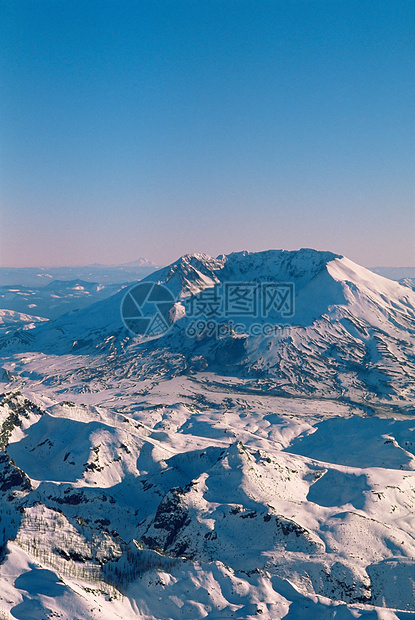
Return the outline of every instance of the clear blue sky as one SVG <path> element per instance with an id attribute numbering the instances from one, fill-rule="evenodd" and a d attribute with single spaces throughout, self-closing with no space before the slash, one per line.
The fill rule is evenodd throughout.
<path id="1" fill-rule="evenodd" d="M 0 7 L 1 62 L 0 75 L 0 191 L 1 259 L 4 266 L 65 265 L 126 262 L 142 256 L 164 265 L 186 252 L 226 253 L 231 251 L 311 247 L 339 252 L 364 265 L 414 265 L 415 131 L 414 122 L 414 3 L 410 0 L 134 0 L 2 0 Z"/>

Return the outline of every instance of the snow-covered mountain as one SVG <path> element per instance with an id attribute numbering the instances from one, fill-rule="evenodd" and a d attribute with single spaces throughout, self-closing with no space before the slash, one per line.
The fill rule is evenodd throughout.
<path id="1" fill-rule="evenodd" d="M 150 268 L 154 270 L 159 268 L 156 264 L 148 259 L 140 257 L 138 259 L 124 263 L 118 266 L 120 267 L 124 267 L 133 268 L 137 267 L 141 268 L 145 267 L 146 268 Z M 104 267 L 106 266 L 101 266 Z"/>
<path id="2" fill-rule="evenodd" d="M 159 620 L 194 618 L 254 618 L 259 614 L 266 619 L 337 618 L 340 611 L 348 617 L 381 617 L 385 606 L 390 620 L 409 619 L 413 613 L 414 557 L 413 525 L 415 468 L 413 419 L 395 420 L 383 417 L 359 417 L 359 411 L 316 400 L 293 403 L 291 399 L 251 396 L 230 390 L 212 392 L 183 378 L 181 382 L 134 397 L 130 391 L 128 406 L 122 406 L 114 391 L 111 408 L 57 400 L 38 392 L 34 403 L 18 394 L 6 394 L 1 401 L 0 512 L 3 528 L 0 603 L 16 617 L 40 618 L 48 609 L 64 618 L 150 618 Z"/>
<path id="3" fill-rule="evenodd" d="M 170 330 L 152 338 L 135 336 L 124 326 L 121 314 L 126 291 L 31 329 L 9 329 L 1 336 L 0 457 L 0 610 L 10 618 L 22 618 L 187 620 L 203 618 L 289 620 L 352 618 L 398 620 L 414 618 L 415 552 L 414 528 L 415 488 L 414 372 L 415 294 L 410 288 L 377 275 L 333 253 L 304 250 L 294 252 L 237 253 L 225 256 L 188 255 L 146 279 L 150 291 L 154 281 L 170 289 L 173 299 Z M 226 293 L 242 293 L 230 307 Z M 262 328 L 278 325 L 278 329 L 263 334 Z M 200 333 L 194 334 L 195 323 L 201 322 Z M 203 328 L 212 320 L 213 333 Z"/>
<path id="4" fill-rule="evenodd" d="M 24 329 L 33 328 L 36 323 L 46 322 L 48 320 L 43 317 L 35 316 L 19 312 L 14 310 L 4 309 L 0 309 L 0 327 L 1 329 L 13 327 L 23 327 Z"/>
<path id="5" fill-rule="evenodd" d="M 120 309 L 126 290 L 75 313 L 71 313 L 30 332 L 30 344 L 17 333 L 2 341 L 3 350 L 28 350 L 52 353 L 94 356 L 92 374 L 118 371 L 139 378 L 160 375 L 170 376 L 201 370 L 240 377 L 257 389 L 273 390 L 277 393 L 348 399 L 361 402 L 384 402 L 401 406 L 403 401 L 411 402 L 415 393 L 412 379 L 414 375 L 415 293 L 407 287 L 377 275 L 345 258 L 331 253 L 305 249 L 297 252 L 275 251 L 256 253 L 243 252 L 215 258 L 204 255 L 188 255 L 144 279 L 167 286 L 176 300 L 177 318 L 168 334 L 151 340 L 136 337 L 123 325 Z M 223 292 L 223 287 L 233 283 L 249 283 L 262 286 L 291 282 L 295 291 L 293 315 L 244 316 L 233 314 L 230 320 L 243 326 L 236 332 L 210 334 L 207 330 L 189 336 L 189 326 L 196 317 L 189 315 L 189 302 L 200 308 L 207 290 Z M 229 325 L 230 317 L 219 316 L 215 320 L 217 324 Z M 261 325 L 280 327 L 263 334 Z M 104 354 L 105 372 L 99 363 L 99 354 Z M 199 313 L 196 318 L 207 321 L 209 317 Z M 109 361 L 107 353 L 111 350 L 114 354 Z"/>

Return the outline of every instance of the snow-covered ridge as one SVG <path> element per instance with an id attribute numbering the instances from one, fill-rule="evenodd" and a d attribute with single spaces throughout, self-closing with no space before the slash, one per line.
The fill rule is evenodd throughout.
<path id="1" fill-rule="evenodd" d="M 247 282 L 265 279 L 271 279 L 275 281 L 294 281 L 299 286 L 316 275 L 330 261 L 340 256 L 329 252 L 321 252 L 310 249 L 303 249 L 298 251 L 272 250 L 260 252 L 237 252 L 215 258 L 205 254 L 188 254 L 183 256 L 177 261 L 146 278 L 169 286 L 174 294 L 178 297 L 185 297 L 225 281 L 234 281 Z"/>
<path id="2" fill-rule="evenodd" d="M 410 618 L 414 610 L 412 591 L 414 542 L 411 530 L 415 462 L 413 421 L 352 415 L 358 412 L 334 405 L 330 415 L 318 401 L 310 405 L 277 398 L 242 397 L 231 390 L 212 392 L 200 386 L 196 393 L 186 379 L 163 390 L 156 387 L 122 409 L 115 394 L 111 408 L 64 401 L 59 403 L 39 392 L 40 407 L 21 395 L 8 393 L 0 399 L 0 514 L 2 521 L 0 572 L 1 609 L 23 617 L 33 617 L 33 608 L 53 610 L 54 614 L 91 619 L 136 618 L 183 620 L 189 617 L 252 618 L 259 614 L 268 620 L 282 620 L 289 611 L 293 618 L 318 617 L 334 620 L 342 608 L 354 617 Z M 182 402 L 174 401 L 180 391 Z"/>
<path id="3" fill-rule="evenodd" d="M 18 326 L 26 324 L 32 324 L 44 322 L 48 320 L 47 318 L 30 315 L 16 311 L 12 310 L 4 309 L 0 309 L 0 327 Z"/>

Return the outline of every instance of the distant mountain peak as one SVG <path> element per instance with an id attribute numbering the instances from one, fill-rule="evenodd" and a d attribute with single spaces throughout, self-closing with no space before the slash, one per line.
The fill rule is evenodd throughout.
<path id="1" fill-rule="evenodd" d="M 123 263 L 118 266 L 122 267 L 155 267 L 155 268 L 159 267 L 157 264 L 148 259 L 141 257 L 137 259 L 129 262 Z"/>

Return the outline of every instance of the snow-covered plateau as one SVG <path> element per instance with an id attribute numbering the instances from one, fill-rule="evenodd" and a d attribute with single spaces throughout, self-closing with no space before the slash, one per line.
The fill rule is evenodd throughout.
<path id="1" fill-rule="evenodd" d="M 410 286 L 386 279 L 336 254 L 305 249 L 297 251 L 241 252 L 215 258 L 201 254 L 187 255 L 141 281 L 167 286 L 175 301 L 166 333 L 151 337 L 135 336 L 123 323 L 121 310 L 127 289 L 50 321 L 0 309 L 0 356 L 0 618 L 83 620 L 151 620 L 246 619 L 289 620 L 328 619 L 400 620 L 415 618 L 415 292 Z M 190 308 L 199 308 L 196 319 L 209 319 L 202 313 L 228 287 L 245 285 L 250 292 L 289 284 L 295 293 L 291 314 L 274 305 L 267 316 L 257 308 L 249 314 L 239 299 L 239 315 L 231 317 L 244 328 L 194 333 Z M 214 321 L 227 326 L 231 315 L 226 312 Z M 281 327 L 273 332 L 257 328 L 273 322 Z"/>

